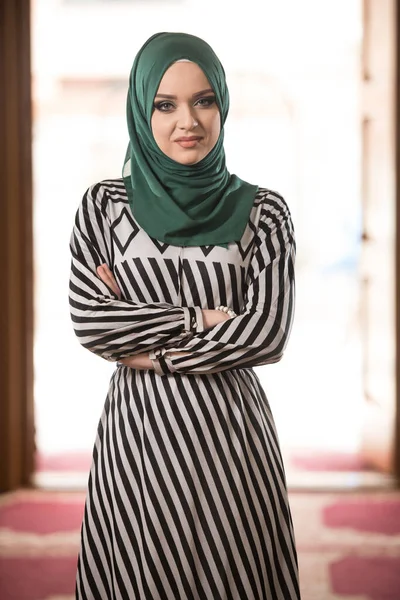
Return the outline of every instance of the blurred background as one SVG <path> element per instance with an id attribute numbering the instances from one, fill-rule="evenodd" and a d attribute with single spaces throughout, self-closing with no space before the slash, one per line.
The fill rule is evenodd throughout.
<path id="1" fill-rule="evenodd" d="M 183 0 L 33 0 L 32 5 L 32 29 L 35 307 L 34 394 L 38 470 L 44 472 L 69 463 L 71 472 L 83 462 L 87 466 L 113 366 L 84 350 L 73 335 L 68 308 L 69 240 L 76 211 L 85 190 L 96 181 L 120 176 L 127 143 L 125 110 L 128 76 L 135 54 L 148 37 L 158 31 L 183 31 L 201 36 L 213 46 L 225 67 L 231 96 L 231 108 L 226 127 L 227 169 L 245 179 L 281 193 L 292 210 L 297 240 L 297 312 L 291 339 L 282 363 L 256 368 L 271 404 L 289 470 L 314 456 L 346 456 L 355 467 L 362 465 L 362 449 L 365 432 L 365 382 L 366 345 L 365 270 L 363 266 L 363 142 L 362 138 L 364 13 L 362 0 L 301 0 L 247 0 L 245 11 L 242 3 Z"/>
<path id="2" fill-rule="evenodd" d="M 400 1 L 394 0 L 249 0 L 245 2 L 176 0 L 1 0 L 0 5 L 0 255 L 3 259 L 0 313 L 0 600 L 73 600 L 77 556 L 92 447 L 113 366 L 83 349 L 73 334 L 68 305 L 69 241 L 77 208 L 86 189 L 96 181 L 120 176 L 127 143 L 125 107 L 129 71 L 138 48 L 156 31 L 184 31 L 198 35 L 211 43 L 226 68 L 232 106 L 226 127 L 227 166 L 232 173 L 283 194 L 292 211 L 297 241 L 297 312 L 290 343 L 281 363 L 256 368 L 273 409 L 284 456 L 298 552 L 302 600 L 398 600 L 400 596 L 400 201 Z"/>

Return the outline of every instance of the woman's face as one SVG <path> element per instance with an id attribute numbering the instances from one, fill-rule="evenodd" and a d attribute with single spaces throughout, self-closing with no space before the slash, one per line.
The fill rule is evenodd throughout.
<path id="1" fill-rule="evenodd" d="M 154 138 L 161 151 L 169 157 L 179 163 L 189 165 L 195 164 L 202 160 L 214 147 L 219 137 L 221 126 L 220 114 L 216 102 L 214 93 L 204 73 L 197 64 L 189 62 L 177 62 L 167 69 L 161 81 L 154 100 L 154 108 L 151 121 L 151 125 Z"/>

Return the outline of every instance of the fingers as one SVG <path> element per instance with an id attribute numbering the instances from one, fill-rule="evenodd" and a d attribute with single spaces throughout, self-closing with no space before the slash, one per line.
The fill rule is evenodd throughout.
<path id="1" fill-rule="evenodd" d="M 121 298 L 121 292 L 115 279 L 111 271 L 105 263 L 97 267 L 97 273 L 101 280 L 116 294 L 119 299 Z"/>
<path id="2" fill-rule="evenodd" d="M 97 268 L 100 269 L 101 269 L 106 276 L 111 279 L 113 278 L 113 274 L 106 263 L 104 263 Z"/>

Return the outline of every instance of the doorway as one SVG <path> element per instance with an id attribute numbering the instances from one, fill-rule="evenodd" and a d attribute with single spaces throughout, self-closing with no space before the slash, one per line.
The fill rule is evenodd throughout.
<path id="1" fill-rule="evenodd" d="M 211 3 L 214 18 L 211 23 L 206 9 L 193 20 L 194 2 L 122 3 L 67 0 L 49 3 L 37 0 L 33 3 L 34 139 L 35 270 L 36 276 L 35 401 L 39 472 L 51 472 L 58 482 L 66 481 L 66 470 L 86 475 L 97 426 L 113 367 L 80 347 L 73 334 L 68 311 L 69 238 L 78 204 L 86 188 L 97 180 L 120 176 L 127 140 L 125 118 L 127 79 L 133 56 L 147 37 L 157 30 L 180 30 L 203 36 L 216 49 L 226 69 L 231 95 L 231 109 L 225 136 L 228 168 L 246 179 L 277 191 L 287 199 L 293 215 L 297 241 L 297 314 L 288 350 L 281 363 L 257 369 L 274 413 L 290 479 L 292 472 L 325 468 L 362 468 L 360 454 L 364 429 L 364 351 L 363 192 L 362 83 L 363 13 L 361 0 L 344 0 L 321 4 L 318 0 L 250 1 L 245 12 L 228 2 Z M 219 25 L 229 9 L 229 34 L 222 39 Z"/>

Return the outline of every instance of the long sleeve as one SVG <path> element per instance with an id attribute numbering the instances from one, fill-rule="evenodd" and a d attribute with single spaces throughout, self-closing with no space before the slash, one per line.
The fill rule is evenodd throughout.
<path id="1" fill-rule="evenodd" d="M 277 362 L 282 356 L 288 340 L 292 325 L 294 310 L 295 285 L 294 278 L 295 244 L 293 227 L 289 210 L 284 200 L 277 194 L 269 192 L 263 201 L 253 252 L 246 279 L 245 307 L 241 314 L 212 328 L 197 334 L 173 347 L 169 346 L 149 353 L 158 374 L 175 373 L 207 373 L 239 368 L 247 368 Z M 173 356 L 176 351 L 183 354 Z"/>
<path id="2" fill-rule="evenodd" d="M 192 336 L 191 327 L 193 320 L 197 320 L 197 329 L 201 331 L 203 326 L 201 307 L 182 307 L 162 302 L 145 304 L 119 298 L 101 281 L 96 272 L 98 266 L 105 263 L 112 269 L 113 262 L 113 251 L 109 218 L 107 214 L 107 199 L 105 189 L 99 183 L 87 191 L 77 212 L 70 243 L 70 248 L 72 257 L 69 292 L 70 311 L 74 330 L 80 342 L 84 347 L 107 360 L 114 361 L 172 343 L 177 343 Z"/>

